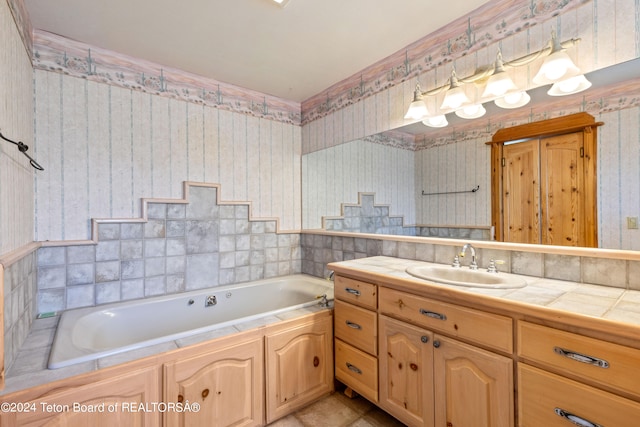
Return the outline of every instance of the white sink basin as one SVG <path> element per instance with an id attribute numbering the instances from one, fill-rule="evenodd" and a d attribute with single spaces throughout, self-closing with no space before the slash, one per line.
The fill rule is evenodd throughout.
<path id="1" fill-rule="evenodd" d="M 463 267 L 459 268 L 448 267 L 424 266 L 413 266 L 407 268 L 406 272 L 413 276 L 430 281 L 446 284 L 460 286 L 482 288 L 501 289 L 520 288 L 526 286 L 526 281 L 517 276 L 506 273 L 489 273 L 485 271 L 477 270 L 472 270 Z"/>

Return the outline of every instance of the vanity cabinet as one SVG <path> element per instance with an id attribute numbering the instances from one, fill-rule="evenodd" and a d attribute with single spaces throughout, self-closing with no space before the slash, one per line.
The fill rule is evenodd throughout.
<path id="1" fill-rule="evenodd" d="M 638 365 L 640 358 L 640 350 L 574 333 L 525 321 L 518 321 L 518 355 L 521 361 L 518 366 L 519 416 L 521 426 L 565 426 L 573 422 L 578 425 L 593 426 L 636 426 L 640 417 L 640 372 Z"/>
<path id="2" fill-rule="evenodd" d="M 334 282 L 335 354 L 335 377 L 340 381 L 372 402 L 378 402 L 378 363 L 377 359 L 378 349 L 377 294 L 377 285 L 337 275 Z"/>
<path id="3" fill-rule="evenodd" d="M 22 410 L 15 412 L 2 411 L 0 415 L 0 426 L 50 426 L 85 427 L 91 425 L 118 426 L 141 426 L 155 427 L 161 424 L 161 415 L 159 411 L 145 410 L 151 402 L 157 403 L 162 401 L 160 393 L 159 373 L 157 367 L 148 367 L 117 375 L 111 378 L 91 383 L 75 383 L 71 381 L 64 385 L 44 394 L 33 400 L 18 400 L 2 398 L 2 402 L 14 402 L 20 405 Z"/>
<path id="4" fill-rule="evenodd" d="M 487 347 L 505 351 L 512 347 L 512 322 L 510 318 L 461 307 L 400 291 L 381 287 L 379 299 L 380 351 L 380 406 L 409 426 L 447 426 L 510 427 L 514 426 L 513 391 L 513 363 L 512 359 L 444 335 L 444 333 Z"/>
<path id="5" fill-rule="evenodd" d="M 263 426 L 264 398 L 263 341 L 259 338 L 228 346 L 211 346 L 211 351 L 187 358 L 183 358 L 164 364 L 164 397 L 166 402 L 183 402 L 196 403 L 200 405 L 199 411 L 165 411 L 165 426 L 169 427 L 186 426 Z"/>
<path id="6" fill-rule="evenodd" d="M 434 360 L 433 333 L 400 321 L 381 315 L 379 319 L 380 333 L 379 345 L 381 357 L 380 362 L 380 391 L 379 406 L 401 421 L 412 426 L 434 427 L 433 411 L 434 405 L 434 380 L 433 376 Z"/>
<path id="7" fill-rule="evenodd" d="M 333 323 L 331 317 L 325 317 L 324 319 L 290 328 L 268 332 L 265 338 L 266 352 L 266 422 L 270 423 L 286 415 L 328 393 L 333 390 Z"/>

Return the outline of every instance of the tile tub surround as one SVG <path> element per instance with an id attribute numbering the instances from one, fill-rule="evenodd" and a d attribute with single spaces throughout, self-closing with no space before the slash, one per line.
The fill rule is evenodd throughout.
<path id="1" fill-rule="evenodd" d="M 37 313 L 44 313 L 205 288 L 209 287 L 298 273 L 301 269 L 299 234 L 278 233 L 276 220 L 250 219 L 250 203 L 227 204 L 218 200 L 219 187 L 213 185 L 187 183 L 185 187 L 185 200 L 143 200 L 145 218 L 128 220 L 94 220 L 94 242 L 42 247 L 37 252 Z"/>
<path id="2" fill-rule="evenodd" d="M 581 255 L 560 255 L 554 252 L 530 252 L 520 248 L 508 249 L 511 245 L 492 242 L 470 241 L 476 249 L 478 263 L 481 268 L 486 268 L 490 259 L 500 260 L 505 262 L 497 267 L 500 271 L 536 277 L 634 290 L 640 290 L 640 261 L 636 260 L 596 257 Z M 432 262 L 440 264 L 451 264 L 455 255 L 467 241 L 463 240 L 449 242 L 439 239 L 391 236 L 352 233 L 322 232 L 303 232 L 300 240 L 302 247 L 302 273 L 326 278 L 329 273 L 326 263 L 350 260 L 374 256 L 387 256 L 405 259 Z M 544 247 L 538 246 L 535 251 L 544 250 Z M 462 263 L 465 267 L 468 261 L 461 259 Z M 570 252 L 571 248 L 566 248 L 565 252 Z M 585 255 L 590 252 L 584 249 Z M 527 245 L 512 245 L 524 247 Z"/>
<path id="3" fill-rule="evenodd" d="M 4 344 L 5 366 L 9 366 L 14 361 L 30 330 L 36 314 L 36 251 L 32 251 L 4 268 Z"/>
<path id="4" fill-rule="evenodd" d="M 478 240 L 490 240 L 492 236 L 491 227 L 473 227 L 457 226 L 453 227 L 443 226 L 404 225 L 404 216 L 390 214 L 391 206 L 375 204 L 375 193 L 358 193 L 358 204 L 342 203 L 340 209 L 341 215 L 336 217 L 322 217 L 323 230 L 335 231 L 414 236 L 452 238 Z"/>

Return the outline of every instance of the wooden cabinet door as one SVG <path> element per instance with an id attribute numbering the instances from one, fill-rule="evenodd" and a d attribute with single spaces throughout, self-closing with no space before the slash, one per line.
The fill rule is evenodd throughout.
<path id="1" fill-rule="evenodd" d="M 585 233 L 584 184 L 583 149 L 583 136 L 582 131 L 563 135 L 545 138 L 540 141 L 540 168 L 542 180 L 541 191 L 541 198 L 544 202 L 541 207 L 543 225 L 541 229 L 542 239 L 541 243 L 545 244 L 569 246 L 586 246 Z"/>
<path id="2" fill-rule="evenodd" d="M 435 425 L 451 427 L 514 427 L 514 403 L 513 360 L 442 336 L 435 335 L 434 340 L 434 359 L 435 405 Z"/>
<path id="3" fill-rule="evenodd" d="M 62 391 L 45 395 L 40 399 L 32 402 L 36 411 L 14 413 L 15 419 L 2 418 L 1 426 L 49 426 L 82 427 L 90 426 L 103 427 L 117 426 L 154 427 L 160 425 L 161 412 L 151 406 L 162 401 L 160 394 L 160 373 L 156 367 L 149 367 L 109 379 L 75 387 L 71 384 Z"/>
<path id="4" fill-rule="evenodd" d="M 433 334 L 425 330 L 381 315 L 379 319 L 379 355 L 380 385 L 379 402 L 380 406 L 401 421 L 411 426 L 434 426 L 433 408 L 434 402 L 433 375 Z M 466 424 L 470 426 L 475 424 Z"/>
<path id="5" fill-rule="evenodd" d="M 539 159 L 539 143 L 537 139 L 504 146 L 503 151 L 504 162 L 503 171 L 503 196 L 504 222 L 503 227 L 504 241 L 520 243 L 540 243 L 540 192 Z"/>
<path id="6" fill-rule="evenodd" d="M 166 402 L 187 402 L 200 404 L 199 411 L 186 412 L 166 411 L 165 416 L 165 427 L 183 426 L 187 427 L 208 426 L 259 426 L 263 424 L 264 400 L 263 383 L 263 347 L 261 337 L 253 340 L 232 345 L 197 356 L 164 364 L 164 397 Z"/>
<path id="7" fill-rule="evenodd" d="M 320 320 L 304 324 L 293 328 L 267 335 L 265 339 L 266 345 L 266 360 L 267 378 L 266 382 L 267 422 L 269 423 L 284 416 L 326 394 L 333 390 L 333 324 L 331 316 Z"/>
<path id="8" fill-rule="evenodd" d="M 498 130 L 492 138 L 491 161 L 492 174 L 491 185 L 492 223 L 495 228 L 496 240 L 520 243 L 534 243 L 569 246 L 597 247 L 597 192 L 596 161 L 597 127 L 603 124 L 585 112 Z"/>

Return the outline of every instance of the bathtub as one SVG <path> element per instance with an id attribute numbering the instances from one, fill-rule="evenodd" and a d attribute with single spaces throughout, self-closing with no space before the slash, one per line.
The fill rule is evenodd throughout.
<path id="1" fill-rule="evenodd" d="M 51 350 L 48 365 L 48 369 L 54 369 L 193 335 L 290 310 L 319 304 L 321 295 L 326 295 L 328 300 L 333 300 L 333 282 L 306 275 L 290 275 L 240 284 L 221 286 L 178 294 L 71 310 L 62 313 Z"/>

